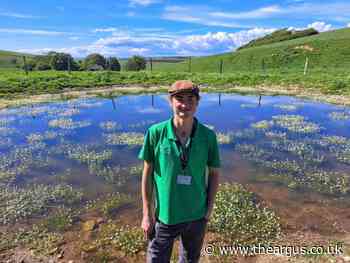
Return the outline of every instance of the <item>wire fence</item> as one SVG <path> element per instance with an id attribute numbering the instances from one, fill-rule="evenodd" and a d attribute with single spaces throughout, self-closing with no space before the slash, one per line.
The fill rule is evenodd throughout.
<path id="1" fill-rule="evenodd" d="M 187 72 L 194 73 L 198 72 L 207 73 L 217 73 L 222 74 L 240 72 L 251 72 L 263 74 L 276 73 L 297 73 L 303 75 L 307 75 L 315 73 L 339 73 L 350 74 L 350 59 L 345 58 L 340 60 L 321 61 L 319 57 L 306 56 L 293 59 L 288 58 L 278 60 L 273 57 L 256 57 L 250 56 L 243 59 L 237 56 L 213 57 L 204 58 L 190 57 L 146 58 L 146 71 L 151 72 Z M 41 68 L 36 68 L 32 62 L 33 58 L 29 56 L 13 55 L 6 55 L 0 54 L 0 70 L 19 70 L 23 71 L 27 74 L 34 70 L 44 70 Z M 121 61 L 121 71 L 126 71 L 125 61 Z M 92 67 L 92 70 L 103 70 L 103 67 Z M 71 67 L 67 65 L 68 72 Z M 43 69 L 48 70 L 51 68 L 47 67 Z"/>

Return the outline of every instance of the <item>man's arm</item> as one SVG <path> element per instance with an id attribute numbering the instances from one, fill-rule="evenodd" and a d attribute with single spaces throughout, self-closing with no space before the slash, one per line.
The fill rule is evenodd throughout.
<path id="1" fill-rule="evenodd" d="M 141 226 L 144 231 L 145 237 L 147 238 L 151 233 L 153 226 L 155 222 L 154 208 L 153 191 L 153 181 L 152 177 L 153 173 L 153 166 L 152 162 L 144 161 L 144 166 L 142 176 L 142 180 L 141 184 L 143 209 L 143 215 L 142 224 Z"/>
<path id="2" fill-rule="evenodd" d="M 219 180 L 219 173 L 220 175 L 219 168 L 217 168 L 209 167 L 208 185 L 207 196 L 207 205 L 208 209 L 205 217 L 208 221 L 210 217 L 213 210 L 215 198 L 216 194 L 218 190 Z"/>

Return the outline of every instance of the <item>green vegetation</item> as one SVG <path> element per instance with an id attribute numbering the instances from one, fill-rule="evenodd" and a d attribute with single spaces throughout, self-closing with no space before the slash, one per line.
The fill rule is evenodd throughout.
<path id="1" fill-rule="evenodd" d="M 15 187 L 0 186 L 0 224 L 12 223 L 22 219 L 28 218 L 33 215 L 37 215 L 43 213 L 48 210 L 51 205 L 56 204 L 71 204 L 76 203 L 81 200 L 82 194 L 81 192 L 74 189 L 71 186 L 62 184 L 54 186 L 37 185 L 23 189 Z"/>
<path id="2" fill-rule="evenodd" d="M 23 56 L 27 57 L 26 58 L 26 59 L 30 59 L 35 56 L 33 56 L 33 55 L 15 52 L 8 51 L 4 51 L 0 50 L 0 69 L 12 69 L 21 68 L 23 65 Z"/>
<path id="3" fill-rule="evenodd" d="M 264 43 L 264 45 L 250 47 L 228 53 L 211 56 L 192 58 L 190 64 L 187 60 L 179 62 L 163 62 L 155 60 L 152 64 L 152 71 L 129 72 L 125 71 L 121 72 L 104 71 L 98 72 L 73 72 L 69 75 L 65 72 L 49 71 L 43 72 L 35 71 L 26 76 L 24 72 L 4 70 L 0 71 L 0 97 L 12 97 L 18 94 L 28 94 L 59 93 L 68 89 L 76 89 L 126 84 L 130 85 L 135 84 L 146 86 L 151 85 L 168 85 L 179 79 L 190 79 L 197 83 L 204 84 L 224 90 L 236 86 L 246 86 L 250 87 L 276 85 L 287 87 L 297 87 L 307 90 L 318 91 L 329 94 L 349 94 L 350 80 L 349 74 L 350 62 L 350 29 L 347 28 L 274 43 Z M 108 60 L 97 54 L 93 54 L 86 58 L 82 64 L 83 68 L 87 66 L 98 66 L 102 69 L 119 69 L 118 65 L 112 58 Z M 145 58 L 135 56 L 126 61 L 121 61 L 125 70 L 143 70 L 146 65 Z M 289 34 L 282 30 L 274 34 L 279 36 Z M 307 57 L 308 66 L 304 76 L 304 68 Z M 46 66 L 39 63 L 38 67 L 44 70 Z"/>
<path id="4" fill-rule="evenodd" d="M 294 30 L 282 29 L 275 31 L 272 33 L 268 35 L 251 41 L 247 44 L 242 46 L 237 50 L 240 50 L 246 48 L 261 46 L 263 45 L 275 43 L 299 38 L 319 34 L 317 33 L 319 32 L 312 28 L 308 29 L 299 31 Z"/>
<path id="5" fill-rule="evenodd" d="M 191 72 L 220 72 L 220 64 L 222 59 L 223 65 L 223 73 L 244 72 L 266 74 L 270 73 L 289 74 L 303 74 L 306 57 L 309 59 L 309 64 L 307 74 L 316 76 L 322 73 L 329 74 L 330 72 L 335 73 L 342 73 L 345 80 L 349 71 L 350 51 L 350 28 L 339 29 L 341 30 L 330 31 L 311 36 L 254 47 L 244 49 L 222 54 L 204 57 L 191 58 Z M 185 61 L 178 63 L 156 63 L 152 66 L 154 71 L 189 72 L 189 62 Z M 340 89 L 344 88 L 342 78 L 338 82 L 333 84 L 335 89 Z"/>
<path id="6" fill-rule="evenodd" d="M 146 62 L 145 58 L 144 58 L 140 56 L 134 56 L 130 58 L 129 58 L 126 64 L 126 70 L 131 71 L 138 71 L 146 69 Z"/>
<path id="7" fill-rule="evenodd" d="M 236 244 L 266 244 L 277 238 L 281 231 L 278 217 L 277 217 L 273 211 L 257 203 L 256 199 L 252 193 L 243 188 L 243 186 L 235 183 L 236 184 L 226 184 L 220 185 L 217 195 L 212 216 L 209 222 L 209 229 L 222 234 L 226 242 L 232 242 Z"/>

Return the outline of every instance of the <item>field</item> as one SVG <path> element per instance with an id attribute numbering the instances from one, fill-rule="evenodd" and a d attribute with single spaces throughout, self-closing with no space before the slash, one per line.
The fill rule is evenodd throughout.
<path id="1" fill-rule="evenodd" d="M 169 62 L 169 58 L 164 62 L 160 59 L 152 61 L 152 72 L 149 62 L 145 71 L 137 72 L 128 72 L 122 70 L 127 60 L 121 59 L 122 72 L 114 72 L 105 71 L 95 72 L 87 72 L 79 71 L 70 73 L 61 71 L 33 71 L 26 75 L 23 71 L 13 68 L 14 62 L 18 63 L 21 54 L 8 52 L 0 52 L 0 97 L 9 98 L 25 94 L 59 93 L 68 89 L 74 89 L 103 87 L 115 85 L 132 85 L 136 84 L 140 86 L 160 85 L 168 85 L 179 79 L 190 79 L 199 84 L 203 84 L 210 87 L 223 89 L 235 86 L 246 86 L 255 87 L 265 85 L 281 86 L 285 90 L 294 87 L 310 91 L 315 91 L 325 94 L 340 94 L 345 95 L 349 94 L 350 84 L 350 29 L 347 28 L 292 40 L 239 50 L 235 52 L 204 57 L 195 57 L 179 62 Z M 306 58 L 309 62 L 305 69 Z"/>

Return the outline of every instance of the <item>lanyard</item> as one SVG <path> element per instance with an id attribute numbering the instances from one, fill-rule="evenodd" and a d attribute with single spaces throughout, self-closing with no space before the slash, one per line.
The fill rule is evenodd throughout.
<path id="1" fill-rule="evenodd" d="M 180 160 L 183 172 L 185 170 L 188 164 L 189 160 L 190 153 L 192 145 L 192 143 L 196 128 L 197 128 L 197 122 L 196 118 L 194 118 L 193 123 L 191 134 L 188 140 L 185 145 L 182 145 L 179 139 L 177 137 L 176 144 L 180 153 Z"/>
<path id="2" fill-rule="evenodd" d="M 176 143 L 178 147 L 180 154 L 180 159 L 183 172 L 186 168 L 188 164 L 190 152 L 192 144 L 192 138 L 190 137 L 187 142 L 186 145 L 183 146 L 179 140 L 176 141 Z"/>

